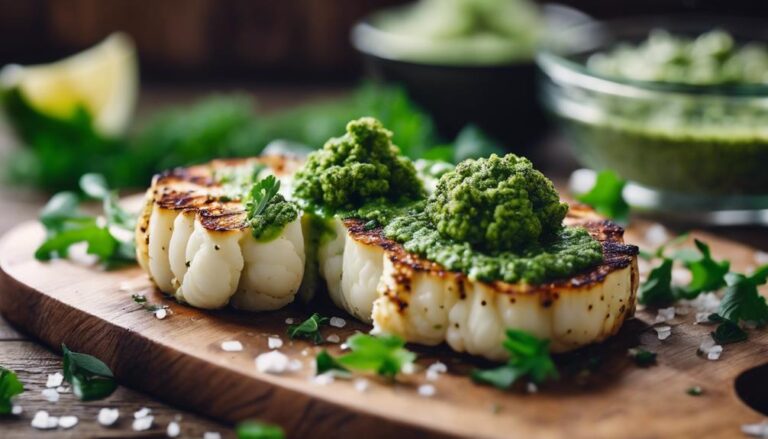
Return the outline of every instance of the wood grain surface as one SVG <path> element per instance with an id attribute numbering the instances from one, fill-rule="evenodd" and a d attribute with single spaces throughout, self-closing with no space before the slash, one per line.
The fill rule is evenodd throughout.
<path id="1" fill-rule="evenodd" d="M 649 346 L 660 354 L 657 367 L 638 369 L 628 358 L 627 349 L 653 340 L 654 331 L 647 324 L 655 315 L 642 311 L 611 341 L 558 359 L 564 378 L 532 395 L 521 391 L 503 392 L 471 383 L 465 375 L 474 367 L 488 365 L 441 349 L 417 348 L 422 369 L 438 359 L 448 364 L 449 372 L 434 383 L 438 393 L 430 399 L 418 395 L 416 388 L 426 381 L 423 371 L 410 375 L 393 385 L 372 379 L 369 391 L 360 394 L 350 382 L 339 380 L 326 386 L 312 382 L 312 361 L 319 348 L 300 341 L 290 342 L 285 338 L 286 317 L 300 319 L 307 314 L 296 307 L 269 314 L 250 314 L 231 311 L 203 312 L 165 299 L 153 289 L 139 268 L 109 272 L 63 260 L 44 263 L 33 260 L 32 251 L 43 236 L 40 226 L 31 222 L 13 229 L 0 243 L 0 308 L 7 319 L 56 349 L 63 341 L 74 350 L 98 355 L 112 367 L 120 382 L 149 393 L 161 399 L 229 423 L 255 417 L 282 425 L 292 437 L 540 437 L 544 438 L 673 437 L 738 437 L 741 424 L 759 421 L 763 416 L 743 404 L 734 392 L 733 381 L 743 371 L 765 362 L 768 357 L 768 332 L 752 331 L 748 342 L 727 346 L 720 361 L 707 361 L 695 352 L 712 327 L 690 324 L 693 315 L 677 317 L 670 339 Z M 287 342 L 281 350 L 304 365 L 299 372 L 273 375 L 256 372 L 253 357 L 267 351 L 267 337 L 279 336 Z M 742 245 L 707 236 L 718 258 L 728 257 L 738 271 L 755 265 L 753 250 Z M 151 302 L 169 305 L 174 314 L 160 321 L 130 300 L 133 293 L 145 293 Z M 365 326 L 350 321 L 344 329 L 329 328 L 324 334 L 337 333 L 342 339 Z M 222 352 L 220 343 L 227 340 L 240 340 L 245 347 L 243 352 Z M 701 397 L 690 397 L 685 391 L 696 384 L 706 391 Z M 629 242 L 641 242 L 642 233 L 629 233 Z"/>

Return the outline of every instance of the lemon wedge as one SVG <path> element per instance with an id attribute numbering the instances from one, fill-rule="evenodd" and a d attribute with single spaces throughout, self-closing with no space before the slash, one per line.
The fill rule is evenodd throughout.
<path id="1" fill-rule="evenodd" d="M 130 38 L 126 34 L 116 33 L 111 35 L 98 45 L 60 61 L 48 64 L 31 66 L 7 65 L 0 72 L 0 84 L 7 90 L 17 88 L 27 103 L 35 110 L 47 116 L 62 119 L 70 118 L 80 108 L 85 109 L 93 119 L 94 129 L 99 133 L 106 136 L 116 136 L 124 132 L 128 126 L 135 106 L 138 90 L 138 69 L 135 48 Z"/>

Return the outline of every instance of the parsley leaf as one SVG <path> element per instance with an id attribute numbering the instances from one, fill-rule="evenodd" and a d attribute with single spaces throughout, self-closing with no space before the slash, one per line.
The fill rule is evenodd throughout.
<path id="1" fill-rule="evenodd" d="M 237 439 L 285 439 L 285 433 L 279 426 L 273 425 L 251 420 L 252 421 L 245 421 L 237 425 L 236 432 Z"/>
<path id="2" fill-rule="evenodd" d="M 81 400 L 85 401 L 102 399 L 112 394 L 117 386 L 112 372 L 107 365 L 97 358 L 90 355 L 70 351 L 66 346 L 62 344 L 62 349 L 64 358 L 63 365 L 63 371 L 64 379 L 72 385 L 73 393 Z"/>
<path id="3" fill-rule="evenodd" d="M 724 296 L 720 304 L 719 315 L 723 318 L 737 324 L 742 321 L 763 325 L 768 324 L 768 306 L 764 297 L 759 294 L 757 287 L 765 283 L 768 276 L 768 264 L 760 267 L 750 277 L 737 273 L 729 273 L 725 277 L 727 285 Z"/>
<path id="4" fill-rule="evenodd" d="M 672 274 L 673 260 L 668 258 L 664 258 L 661 264 L 651 270 L 646 281 L 640 285 L 638 293 L 638 301 L 642 304 L 655 307 L 660 307 L 668 305 L 676 300 L 676 293 L 672 283 Z"/>
<path id="5" fill-rule="evenodd" d="M 324 317 L 317 313 L 313 313 L 308 319 L 297 325 L 290 325 L 287 332 L 290 339 L 301 338 L 310 340 L 317 344 L 321 344 L 324 340 L 320 332 L 320 326 L 328 323 L 331 319 Z"/>
<path id="6" fill-rule="evenodd" d="M 699 293 L 709 291 L 714 291 L 719 289 L 726 285 L 725 278 L 730 268 L 730 262 L 726 260 L 717 262 L 712 258 L 709 246 L 696 238 L 695 244 L 700 254 L 696 257 L 685 260 L 684 264 L 690 272 L 692 276 L 691 282 L 685 288 L 681 289 L 681 296 L 688 299 L 697 297 Z"/>
<path id="7" fill-rule="evenodd" d="M 641 348 L 630 349 L 630 355 L 638 367 L 647 367 L 651 366 L 656 363 L 657 354 L 646 350 Z"/>
<path id="8" fill-rule="evenodd" d="M 591 206 L 599 213 L 622 223 L 627 221 L 629 214 L 630 207 L 623 197 L 623 190 L 626 182 L 619 178 L 617 174 L 610 170 L 606 169 L 598 172 L 594 186 L 589 191 L 576 197 L 578 201 Z"/>
<path id="9" fill-rule="evenodd" d="M 335 358 L 331 357 L 326 351 L 322 351 L 316 358 L 317 373 L 320 374 L 331 370 L 335 370 L 344 373 L 352 369 L 362 371 L 374 372 L 388 379 L 393 379 L 408 364 L 412 363 L 417 355 L 404 348 L 405 343 L 400 337 L 389 335 L 375 336 L 359 333 L 348 338 L 346 342 L 352 351 Z"/>
<path id="10" fill-rule="evenodd" d="M 747 333 L 736 323 L 718 316 L 719 317 L 720 325 L 710 334 L 715 342 L 722 345 L 725 344 L 734 343 L 746 340 L 748 337 Z M 711 315 L 709 320 L 715 320 Z"/>
<path id="11" fill-rule="evenodd" d="M 280 186 L 280 181 L 270 174 L 253 185 L 247 198 L 246 204 L 246 208 L 249 218 L 262 214 L 273 197 L 278 193 Z"/>
<path id="12" fill-rule="evenodd" d="M 519 379 L 526 376 L 533 382 L 539 384 L 550 379 L 557 379 L 559 375 L 549 352 L 549 340 L 542 340 L 524 331 L 512 329 L 508 329 L 506 333 L 507 337 L 503 344 L 504 348 L 509 352 L 510 356 L 508 363 L 495 369 L 485 370 L 474 370 L 471 377 L 477 382 L 492 385 L 501 389 L 507 389 Z"/>
<path id="13" fill-rule="evenodd" d="M 24 392 L 24 387 L 14 372 L 1 366 L 0 367 L 0 415 L 10 414 L 13 406 L 13 397 Z"/>

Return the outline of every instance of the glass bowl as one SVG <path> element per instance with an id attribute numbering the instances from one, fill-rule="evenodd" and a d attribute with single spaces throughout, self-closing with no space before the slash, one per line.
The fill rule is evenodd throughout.
<path id="1" fill-rule="evenodd" d="M 651 30 L 658 29 L 694 37 L 715 28 L 727 30 L 738 43 L 751 41 L 768 42 L 768 28 L 750 20 L 719 20 L 703 18 L 648 18 L 590 23 L 565 29 L 554 36 L 557 50 L 541 50 L 536 57 L 543 78 L 538 84 L 543 105 L 556 120 L 582 163 L 595 170 L 610 169 L 632 183 L 637 199 L 628 201 L 650 209 L 678 211 L 747 210 L 768 208 L 768 85 L 690 85 L 619 79 L 598 75 L 586 67 L 586 61 L 591 54 L 609 49 L 622 42 L 637 43 L 647 38 Z"/>

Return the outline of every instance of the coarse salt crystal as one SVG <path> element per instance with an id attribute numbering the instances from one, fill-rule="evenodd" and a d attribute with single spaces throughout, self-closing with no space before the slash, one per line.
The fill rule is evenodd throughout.
<path id="1" fill-rule="evenodd" d="M 60 397 L 59 393 L 55 389 L 51 389 L 47 388 L 42 391 L 42 396 L 49 402 L 54 403 L 58 401 Z"/>
<path id="2" fill-rule="evenodd" d="M 338 328 L 342 328 L 346 325 L 346 321 L 342 318 L 338 317 L 331 317 L 330 321 L 329 322 L 330 326 Z"/>
<path id="3" fill-rule="evenodd" d="M 79 421 L 77 417 L 75 416 L 61 416 L 58 420 L 58 426 L 64 429 L 68 429 L 72 428 L 76 425 L 77 425 Z"/>
<path id="4" fill-rule="evenodd" d="M 723 347 L 719 345 L 714 345 L 707 353 L 707 359 L 713 361 L 719 360 L 720 357 L 723 351 Z"/>
<path id="5" fill-rule="evenodd" d="M 659 309 L 654 323 L 662 323 L 674 319 L 676 311 L 675 310 L 675 306 L 671 307 Z"/>
<path id="6" fill-rule="evenodd" d="M 434 363 L 429 366 L 426 372 L 426 376 L 427 380 L 434 381 L 438 379 L 440 374 L 447 372 L 447 366 L 439 361 Z"/>
<path id="7" fill-rule="evenodd" d="M 60 386 L 63 382 L 63 378 L 64 378 L 62 374 L 57 372 L 53 374 L 49 374 L 47 378 L 46 385 L 47 388 L 55 388 Z"/>
<path id="8" fill-rule="evenodd" d="M 283 342 L 281 338 L 277 337 L 268 337 L 268 348 L 271 349 L 278 349 L 283 346 Z"/>
<path id="9" fill-rule="evenodd" d="M 404 363 L 401 368 L 401 372 L 406 375 L 415 373 L 416 369 L 416 365 L 413 363 Z"/>
<path id="10" fill-rule="evenodd" d="M 286 324 L 290 324 L 289 325 L 294 323 L 294 319 L 292 318 L 286 318 L 285 321 Z"/>
<path id="11" fill-rule="evenodd" d="M 228 340 L 230 341 L 225 341 L 221 343 L 221 349 L 227 352 L 238 352 L 243 350 L 243 346 L 241 342 L 236 340 Z"/>
<path id="12" fill-rule="evenodd" d="M 12 415 L 17 416 L 22 414 L 23 412 L 23 407 L 20 405 L 16 405 L 15 403 L 12 407 L 11 412 Z"/>
<path id="13" fill-rule="evenodd" d="M 697 312 L 695 318 L 695 324 L 708 323 L 710 323 L 709 316 L 712 314 L 708 312 Z"/>
<path id="14" fill-rule="evenodd" d="M 47 411 L 40 410 L 36 412 L 30 424 L 33 428 L 42 430 L 53 429 L 57 428 L 58 424 L 58 418 L 50 416 Z"/>
<path id="15" fill-rule="evenodd" d="M 168 314 L 168 312 L 165 308 L 161 308 L 161 309 L 156 310 L 154 314 L 157 319 L 161 320 L 166 318 Z"/>
<path id="16" fill-rule="evenodd" d="M 97 422 L 101 425 L 107 427 L 114 425 L 119 417 L 119 410 L 116 408 L 101 408 L 98 414 L 97 418 Z"/>
<path id="17" fill-rule="evenodd" d="M 720 300 L 718 296 L 712 292 L 701 294 L 693 300 L 687 302 L 690 306 L 694 307 L 697 311 L 702 312 L 706 312 L 711 313 L 716 312 L 719 308 L 720 304 Z"/>
<path id="18" fill-rule="evenodd" d="M 326 341 L 330 342 L 331 343 L 339 343 L 340 341 L 340 337 L 336 334 L 332 334 L 326 337 Z"/>
<path id="19" fill-rule="evenodd" d="M 288 370 L 294 372 L 302 369 L 303 368 L 303 364 L 300 360 L 296 359 L 291 359 L 288 364 Z"/>
<path id="20" fill-rule="evenodd" d="M 289 363 L 289 357 L 276 350 L 274 350 L 267 353 L 260 354 L 255 360 L 257 371 L 265 373 L 279 374 L 284 372 L 288 369 Z"/>
<path id="21" fill-rule="evenodd" d="M 768 252 L 758 251 L 754 253 L 754 259 L 757 264 L 760 265 L 768 264 Z"/>
<path id="22" fill-rule="evenodd" d="M 435 395 L 436 391 L 436 390 L 435 386 L 428 384 L 423 384 L 419 386 L 417 391 L 420 396 L 427 397 L 431 397 Z"/>
<path id="23" fill-rule="evenodd" d="M 149 430 L 152 426 L 154 421 L 154 417 L 150 415 L 142 417 L 133 420 L 132 427 L 133 431 L 144 431 Z"/>
<path id="24" fill-rule="evenodd" d="M 664 226 L 660 224 L 654 224 L 646 230 L 644 238 L 647 243 L 653 247 L 657 247 L 667 242 L 670 238 L 669 234 Z"/>
<path id="25" fill-rule="evenodd" d="M 141 409 L 135 412 L 134 413 L 134 418 L 137 419 L 143 418 L 149 416 L 152 412 L 151 408 L 143 407 Z"/>
<path id="26" fill-rule="evenodd" d="M 768 421 L 764 421 L 764 422 L 752 424 L 746 424 L 741 426 L 741 430 L 744 434 L 760 438 L 764 438 L 768 437 Z"/>
<path id="27" fill-rule="evenodd" d="M 691 273 L 687 269 L 679 268 L 673 268 L 672 273 L 672 280 L 673 284 L 687 284 L 691 282 L 692 277 Z"/>
<path id="28" fill-rule="evenodd" d="M 64 393 L 68 393 L 71 391 L 71 387 L 67 386 L 60 386 L 56 388 L 56 391 L 61 394 Z"/>
<path id="29" fill-rule="evenodd" d="M 349 347 L 347 343 L 343 343 L 340 345 L 340 349 L 343 350 L 347 350 Z"/>
<path id="30" fill-rule="evenodd" d="M 217 432 L 205 432 L 203 436 L 203 439 L 221 439 L 221 434 Z"/>
<path id="31" fill-rule="evenodd" d="M 536 384 L 532 382 L 528 382 L 526 386 L 526 389 L 528 393 L 536 393 L 538 392 L 538 388 Z"/>
<path id="32" fill-rule="evenodd" d="M 706 337 L 701 343 L 699 347 L 699 351 L 703 353 L 708 353 L 710 349 L 716 345 L 715 341 L 710 337 Z"/>
<path id="33" fill-rule="evenodd" d="M 666 325 L 662 326 L 654 327 L 654 329 L 657 333 L 657 336 L 659 340 L 664 340 L 668 338 L 671 334 L 671 329 L 673 329 L 669 326 Z"/>
<path id="34" fill-rule="evenodd" d="M 334 382 L 335 378 L 333 373 L 329 372 L 327 372 L 316 376 L 312 378 L 313 383 L 319 385 L 324 385 L 322 386 L 328 385 Z"/>
<path id="35" fill-rule="evenodd" d="M 181 431 L 179 423 L 175 421 L 171 421 L 168 425 L 166 429 L 166 433 L 168 437 L 174 438 L 179 436 Z"/>
<path id="36" fill-rule="evenodd" d="M 370 382 L 366 379 L 360 378 L 355 380 L 354 385 L 355 389 L 359 392 L 362 393 L 366 392 L 369 388 L 370 386 Z"/>

